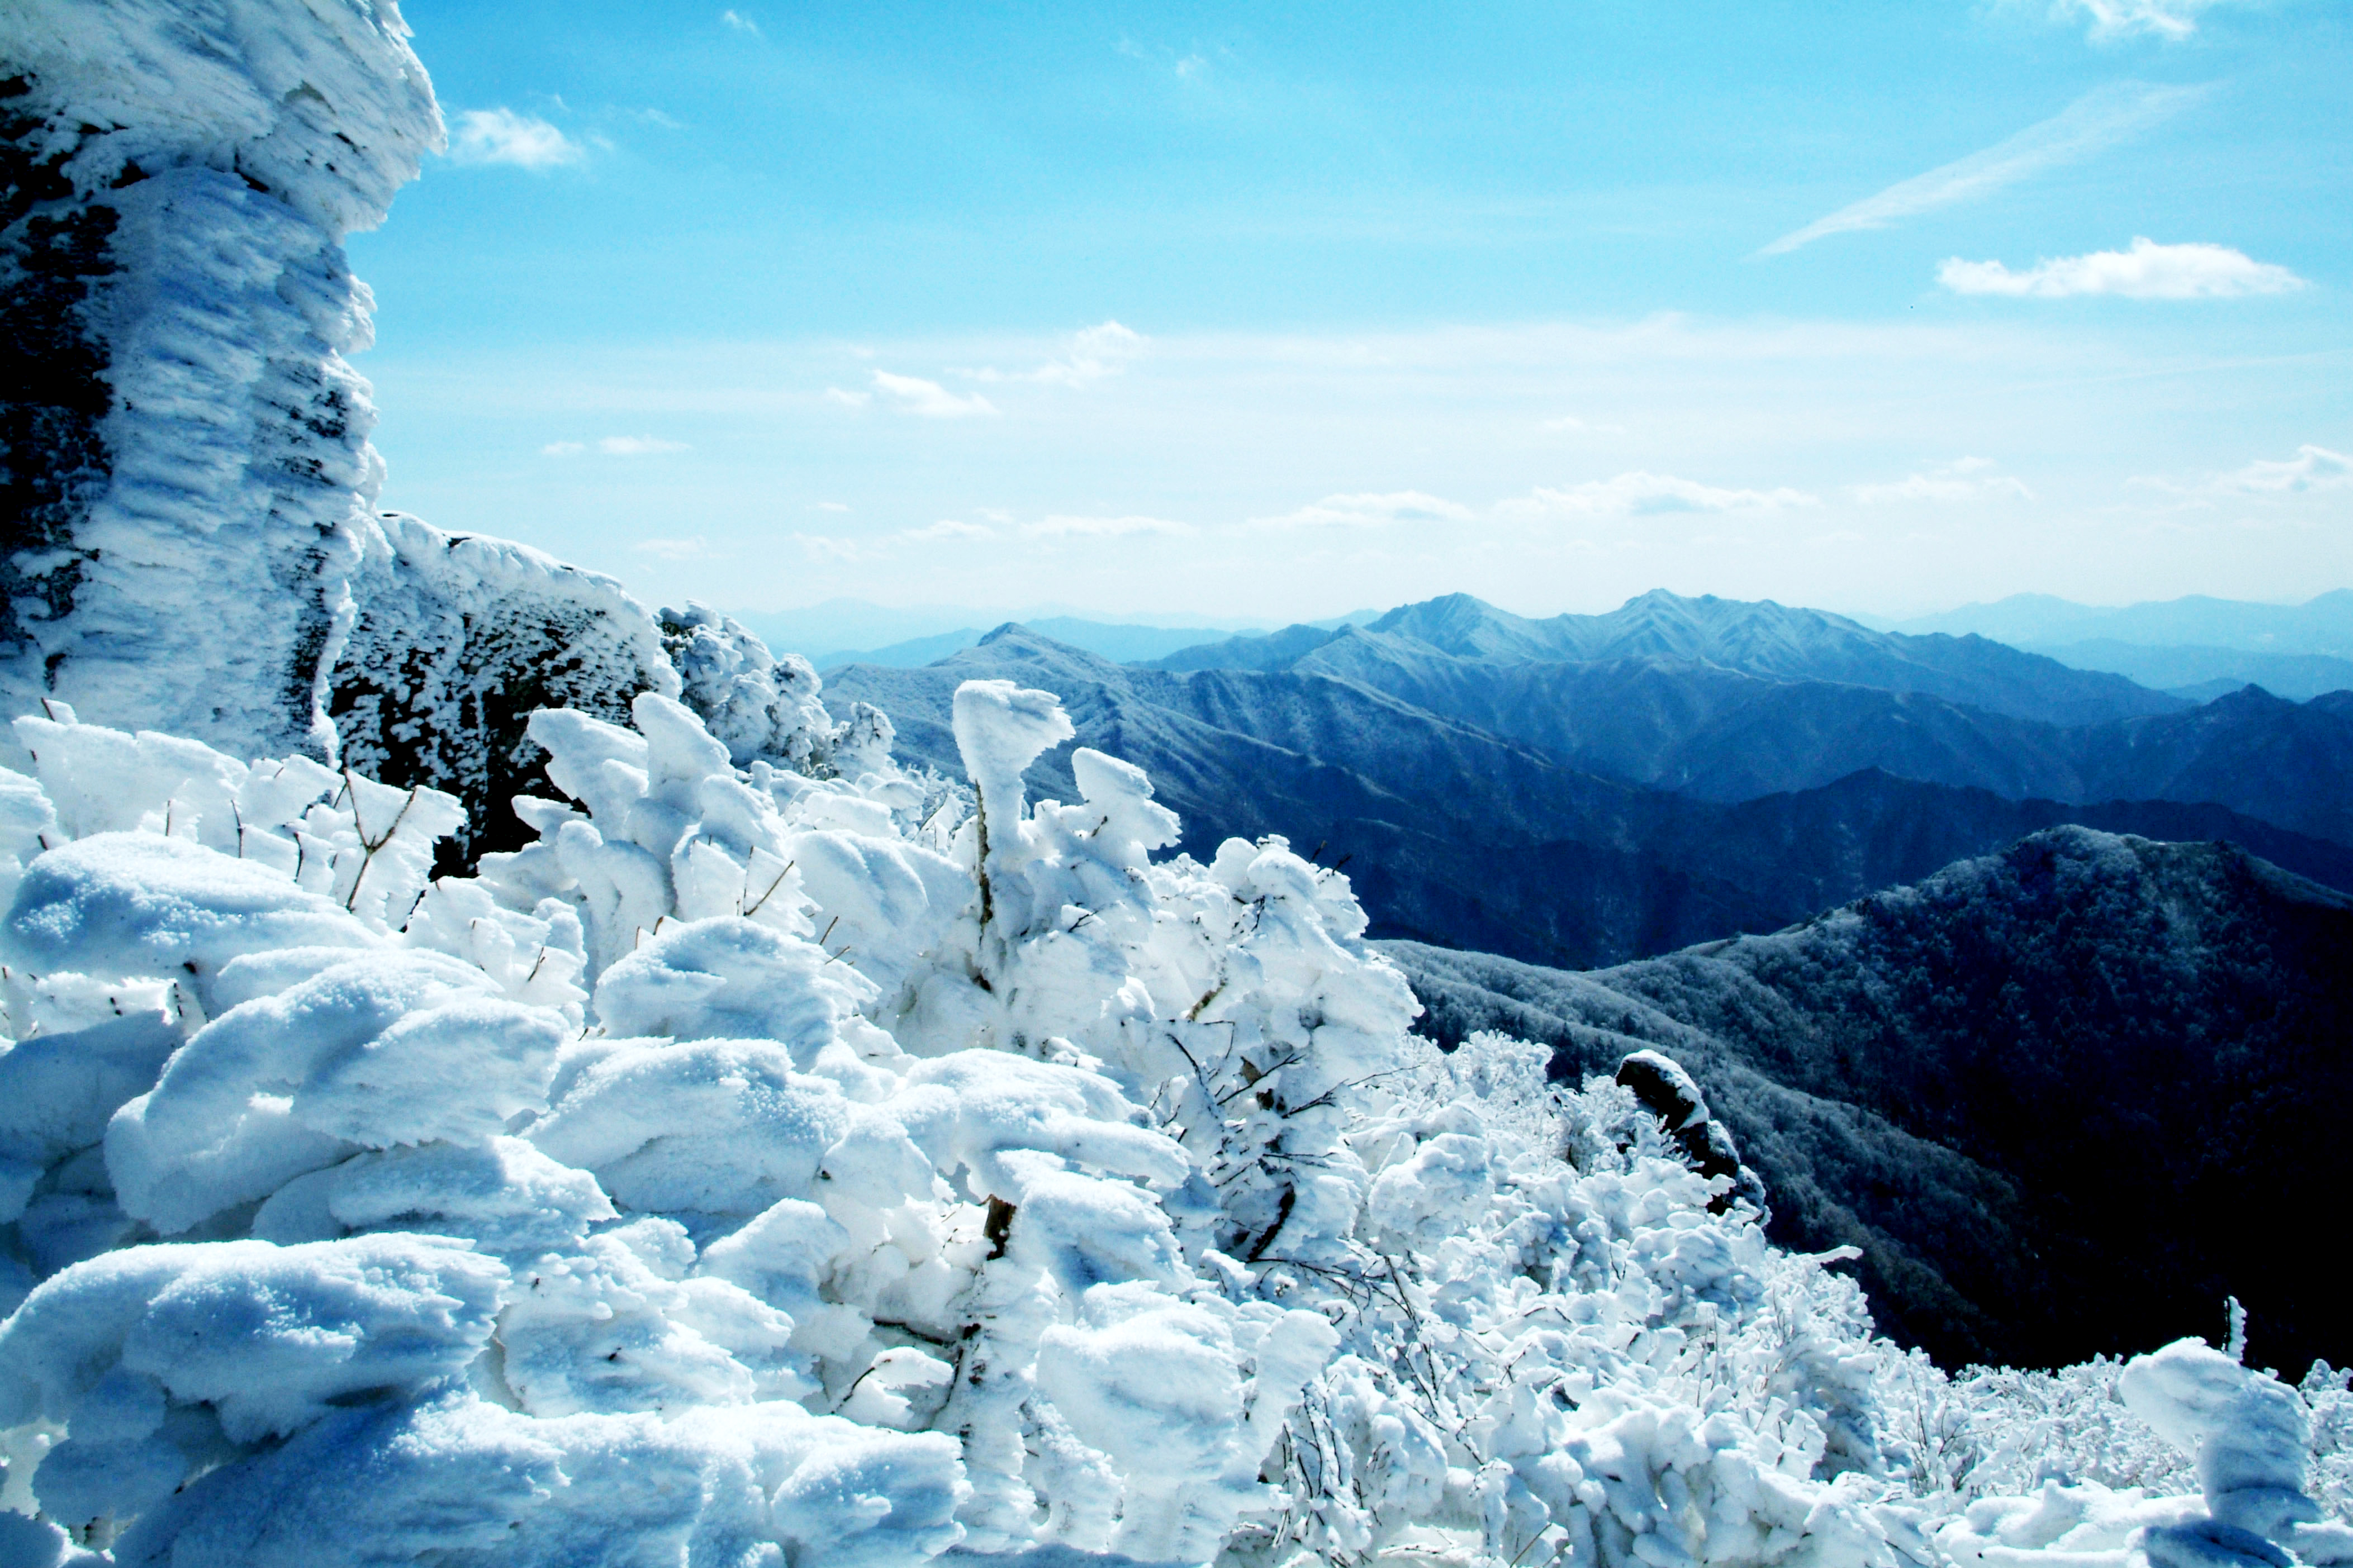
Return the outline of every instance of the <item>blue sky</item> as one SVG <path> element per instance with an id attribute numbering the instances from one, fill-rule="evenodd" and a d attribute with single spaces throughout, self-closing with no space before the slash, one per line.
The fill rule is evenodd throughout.
<path id="1" fill-rule="evenodd" d="M 832 598 L 1303 618 L 1462 589 L 1529 614 L 1606 607 L 1652 585 L 1902 615 L 2030 589 L 2105 603 L 2197 592 L 2295 600 L 2353 578 L 2353 11 L 2322 0 L 1489 5 L 1443 15 L 1370 6 L 636 5 L 408 2 L 453 139 L 352 257 L 376 292 L 385 500 L 448 528 L 506 534 L 621 577 L 645 596 L 769 611 Z"/>

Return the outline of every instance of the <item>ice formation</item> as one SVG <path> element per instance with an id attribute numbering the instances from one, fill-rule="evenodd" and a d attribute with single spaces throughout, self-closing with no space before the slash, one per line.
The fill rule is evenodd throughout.
<path id="1" fill-rule="evenodd" d="M 101 722 L 158 727 L 246 755 L 294 753 L 455 792 L 484 817 L 536 770 L 521 726 L 534 708 L 569 705 L 620 719 L 637 690 L 680 690 L 654 618 L 614 582 L 501 542 L 456 538 L 375 508 L 382 480 L 369 388 L 345 357 L 369 344 L 373 298 L 344 263 L 343 237 L 375 226 L 442 134 L 439 110 L 393 0 L 160 4 L 155 0 L 22 0 L 0 12 L 0 306 L 11 322 L 0 366 L 0 692 L 11 715 L 50 697 Z"/>
<path id="2" fill-rule="evenodd" d="M 1969 1500 L 1953 1471 L 1961 1390 L 1871 1334 L 1851 1281 L 1768 1246 L 1720 1152 L 1687 1137 L 1705 1108 L 1664 1111 L 1600 1079 L 1578 1091 L 1547 1082 L 1546 1053 L 1481 1036 L 1450 1057 L 1413 1038 L 1413 1005 L 1344 879 L 1275 840 L 1155 859 L 1176 838 L 1137 769 L 1082 749 L 1077 803 L 1026 800 L 1021 773 L 1070 732 L 1046 693 L 975 681 L 955 712 L 968 796 L 907 777 L 871 751 L 857 778 L 738 764 L 694 711 L 657 691 L 634 701 L 631 724 L 543 710 L 530 718 L 549 793 L 517 799 L 533 837 L 471 877 L 430 877 L 451 799 L 308 762 L 242 763 L 190 741 L 81 723 L 69 708 L 16 727 L 38 775 L 0 774 L 0 846 L 16 881 L 1 940 L 0 1207 L 12 1314 L 0 1329 L 1 1561 L 125 1563 L 580 1562 L 588 1542 L 630 1540 L 635 1561 L 912 1563 L 1047 1546 L 1153 1563 L 1387 1560 L 1578 1566 L 2337 1563 L 2346 1535 L 2305 1492 L 2309 1416 L 2299 1394 L 2201 1346 L 2146 1357 L 2121 1375 L 2122 1398 L 2165 1439 L 2194 1448 L 2202 1499 L 2052 1479 L 2039 1496 Z M 1658 1100 L 1681 1070 L 1649 1059 L 1625 1075 Z M 2000 1472 L 1977 1400 L 1978 1469 Z"/>

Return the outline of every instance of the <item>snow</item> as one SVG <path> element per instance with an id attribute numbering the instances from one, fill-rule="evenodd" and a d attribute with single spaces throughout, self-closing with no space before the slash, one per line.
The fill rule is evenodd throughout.
<path id="1" fill-rule="evenodd" d="M 877 757 L 821 777 L 735 757 L 683 703 L 641 692 L 629 728 L 573 710 L 533 716 L 551 794 L 518 804 L 536 839 L 466 877 L 423 878 L 448 813 L 360 776 L 47 716 L 26 725 L 39 774 L 7 795 L 25 864 L 5 922 L 0 1161 L 24 1301 L 0 1331 L 0 1405 L 12 1505 L 57 1526 L 17 1537 L 26 1561 L 97 1548 L 116 1563 L 464 1560 L 575 1561 L 586 1542 L 627 1538 L 699 1560 L 907 1563 L 1054 1548 L 1109 1561 L 1257 1563 L 1438 1557 L 1547 1565 L 2098 1568 L 2353 1559 L 2307 1486 L 2315 1434 L 2353 1425 L 2332 1373 L 2302 1393 L 2192 1342 L 2087 1374 L 2096 1421 L 2018 1373 L 1957 1381 L 1876 1339 L 1850 1280 L 1768 1247 L 1687 1074 L 1663 1056 L 1577 1089 L 1548 1082 L 1543 1048 L 1482 1035 L 1449 1057 L 1411 1037 L 1412 995 L 1374 951 L 1346 880 L 1270 840 L 1158 860 L 1176 827 L 1138 770 L 1082 749 L 1079 804 L 1028 800 L 1020 773 L 1068 724 L 1050 697 L 996 684 L 960 705 L 979 814 Z M 2007 1480 L 2033 1451 L 2083 1453 L 2098 1474 Z M 406 800 L 418 829 L 403 860 L 378 823 Z"/>

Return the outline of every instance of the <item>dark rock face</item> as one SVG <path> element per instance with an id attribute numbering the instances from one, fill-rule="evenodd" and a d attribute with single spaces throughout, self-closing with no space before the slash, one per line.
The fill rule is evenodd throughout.
<path id="1" fill-rule="evenodd" d="M 75 546 L 76 524 L 107 481 L 108 458 L 100 426 L 110 405 L 106 346 L 84 314 L 92 285 L 115 270 L 108 247 L 117 216 L 108 205 L 79 203 L 60 169 L 73 149 L 36 148 L 35 138 L 47 121 L 17 108 L 30 90 L 26 78 L 0 79 L 0 658 L 16 658 L 30 642 L 27 621 L 60 619 L 70 612 L 86 553 Z"/>
<path id="2" fill-rule="evenodd" d="M 1726 1212 L 1737 1197 L 1750 1200 L 1761 1215 L 1768 1212 L 1761 1182 L 1740 1163 L 1736 1142 L 1724 1122 L 1710 1116 L 1707 1106 L 1695 1083 L 1679 1064 L 1653 1049 L 1631 1052 L 1620 1062 L 1614 1077 L 1654 1117 L 1694 1170 L 1705 1178 L 1729 1177 L 1735 1184 L 1710 1203 L 1712 1212 Z"/>
<path id="3" fill-rule="evenodd" d="M 2353 1094 L 2353 900 L 2287 875 L 2225 844 L 2165 844 L 2060 827 L 1771 936 L 1738 938 L 1608 970 L 1575 974 L 1407 943 L 1387 943 L 1429 1010 L 1423 1026 L 1446 1042 L 1491 1027 L 1552 1043 L 1561 1073 L 1608 1071 L 1631 1048 L 1660 1048 L 1687 1068 L 1767 1183 L 1776 1239 L 1808 1250 L 1854 1243 L 1881 1326 L 1950 1364 L 1983 1360 L 2046 1366 L 2138 1350 L 2209 1328 L 2224 1295 L 2237 1294 L 2252 1311 L 2251 1357 L 2297 1373 L 2316 1355 L 2342 1363 L 2353 1352 L 2334 1276 L 2314 1253 L 2315 1207 L 2343 1183 L 2336 1148 L 2312 1132 Z"/>
<path id="4" fill-rule="evenodd" d="M 681 679 L 667 659 L 655 619 L 614 582 L 506 542 L 444 534 L 411 518 L 389 513 L 381 519 L 385 546 L 371 553 L 355 580 L 355 616 L 331 675 L 331 707 L 346 763 L 366 775 L 403 787 L 420 784 L 449 791 L 467 804 L 470 820 L 450 850 L 456 863 L 470 865 L 483 852 L 515 849 L 533 837 L 507 805 L 517 794 L 544 794 L 543 751 L 525 734 L 529 714 L 542 707 L 571 707 L 618 724 L 630 723 L 629 701 L 642 689 L 678 695 Z"/>

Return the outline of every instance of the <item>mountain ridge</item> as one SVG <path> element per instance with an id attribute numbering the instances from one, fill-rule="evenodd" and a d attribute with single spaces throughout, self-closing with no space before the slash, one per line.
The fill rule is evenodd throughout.
<path id="1" fill-rule="evenodd" d="M 1653 590 L 1607 614 L 1529 620 L 1461 594 L 1398 607 L 1361 629 L 1344 627 L 1313 639 L 1293 626 L 1266 637 L 1234 637 L 1152 660 L 1161 669 L 1198 669 L 1232 661 L 1245 668 L 1274 668 L 1311 660 L 1325 668 L 1360 672 L 1381 653 L 1409 660 L 1427 651 L 1476 664 L 1523 666 L 1666 659 L 1683 665 L 1708 665 L 1767 679 L 1812 679 L 1943 696 L 2010 716 L 2067 723 L 2176 710 L 2187 703 L 2103 672 L 2084 671 L 1980 637 L 1914 637 L 1877 632 L 1830 612 Z"/>
<path id="2" fill-rule="evenodd" d="M 2143 801 L 2072 806 L 1860 771 L 1821 786 L 1731 804 L 1696 799 L 1579 771 L 1543 750 L 1316 672 L 1169 672 L 1114 664 L 1009 626 L 975 647 L 920 670 L 854 666 L 835 672 L 825 695 L 840 713 L 862 700 L 892 715 L 902 755 L 951 773 L 958 765 L 947 712 L 955 687 L 966 679 L 1005 679 L 1060 695 L 1084 743 L 1138 763 L 1184 823 L 1186 847 L 1205 856 L 1224 837 L 1282 834 L 1328 864 L 1345 862 L 1381 933 L 1491 951 L 1575 969 L 1653 952 L 1740 931 L 1772 931 L 1817 910 L 2065 820 L 2170 837 L 2230 838 L 2333 885 L 2353 888 L 2353 850 L 2212 805 Z M 1034 795 L 1075 799 L 1066 746 L 1046 753 L 1027 776 Z"/>
<path id="3" fill-rule="evenodd" d="M 1148 667 L 1185 672 L 1219 668 L 1333 677 L 1549 752 L 1569 766 L 1634 784 L 1727 802 L 1820 787 L 1868 767 L 1929 783 L 2073 803 L 2147 798 L 2211 802 L 2301 833 L 2353 843 L 2353 709 L 2330 701 L 2260 709 L 2237 697 L 2215 709 L 1974 637 L 1884 636 L 1826 613 L 1651 593 L 1609 616 L 1525 621 L 1462 595 L 1397 608 L 1364 628 L 1299 628 L 1183 651 Z M 2256 768 L 2245 759 L 2260 755 L 2295 763 Z"/>

